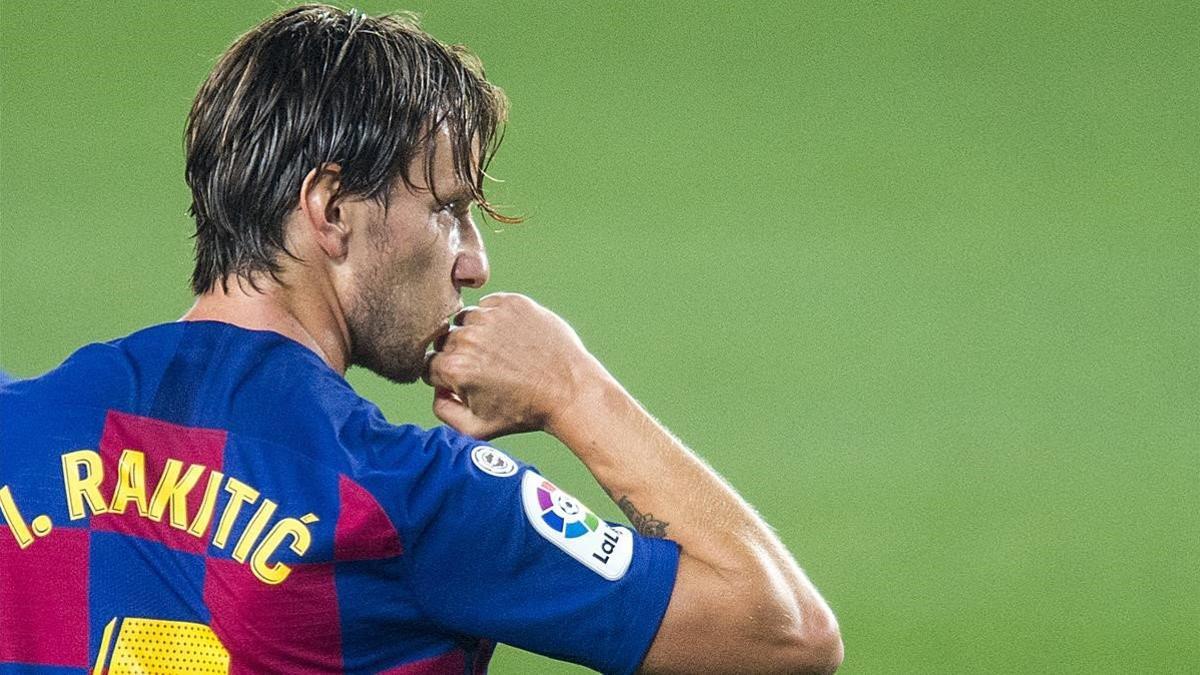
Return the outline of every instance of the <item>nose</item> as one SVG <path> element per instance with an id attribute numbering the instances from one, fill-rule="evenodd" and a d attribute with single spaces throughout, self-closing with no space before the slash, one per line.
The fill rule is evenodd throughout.
<path id="1" fill-rule="evenodd" d="M 486 251 L 481 235 L 473 221 L 469 218 L 464 225 L 464 230 L 461 241 L 462 247 L 455 261 L 452 271 L 453 281 L 457 289 L 465 286 L 471 288 L 480 288 L 486 284 L 490 276 L 490 269 Z"/>

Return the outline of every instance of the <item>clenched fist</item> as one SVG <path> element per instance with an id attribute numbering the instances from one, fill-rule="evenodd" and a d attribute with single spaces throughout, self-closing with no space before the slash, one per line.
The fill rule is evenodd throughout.
<path id="1" fill-rule="evenodd" d="M 561 318 L 524 295 L 496 292 L 481 299 L 478 306 L 462 310 L 439 338 L 427 360 L 425 381 L 435 388 L 433 412 L 442 421 L 461 432 L 485 440 L 512 433 L 544 429 L 572 403 L 585 387 L 606 375 L 602 366 L 585 348 L 572 328 Z"/>

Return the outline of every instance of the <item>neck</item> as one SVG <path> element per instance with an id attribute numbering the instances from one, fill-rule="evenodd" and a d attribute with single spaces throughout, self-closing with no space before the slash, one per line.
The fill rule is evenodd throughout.
<path id="1" fill-rule="evenodd" d="M 256 291 L 247 281 L 230 276 L 226 281 L 227 289 L 218 284 L 210 291 L 198 296 L 193 306 L 181 317 L 180 321 L 213 320 L 249 329 L 272 331 L 293 339 L 313 351 L 339 374 L 344 374 L 349 364 L 350 342 L 348 330 L 337 298 L 330 288 L 298 283 L 283 285 L 267 276 L 255 279 L 261 291 Z"/>

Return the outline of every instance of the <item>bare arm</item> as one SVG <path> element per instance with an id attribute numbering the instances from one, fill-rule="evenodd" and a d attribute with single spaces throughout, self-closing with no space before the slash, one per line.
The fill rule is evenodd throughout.
<path id="1" fill-rule="evenodd" d="M 726 482 L 655 421 L 583 347 L 567 323 L 527 298 L 509 293 L 484 297 L 479 309 L 468 312 L 463 326 L 454 330 L 430 365 L 430 382 L 439 388 L 433 407 L 439 418 L 466 433 L 484 438 L 537 428 L 553 434 L 578 457 L 643 535 L 669 537 L 681 546 L 681 560 L 675 588 L 665 618 L 642 666 L 648 672 L 831 672 L 840 664 L 843 645 L 832 613 L 773 531 Z"/>

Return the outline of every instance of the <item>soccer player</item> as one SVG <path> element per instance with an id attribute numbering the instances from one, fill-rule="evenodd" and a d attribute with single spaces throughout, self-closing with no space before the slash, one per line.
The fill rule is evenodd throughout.
<path id="1" fill-rule="evenodd" d="M 483 192 L 483 176 L 505 117 L 505 99 L 464 49 L 441 44 L 399 16 L 370 17 L 325 6 L 302 6 L 283 11 L 246 33 L 224 54 L 200 89 L 188 119 L 186 173 L 196 225 L 195 304 L 180 321 L 152 326 L 111 342 L 85 346 L 48 374 L 0 387 L 0 668 L 34 672 L 441 673 L 483 672 L 497 641 L 607 672 L 828 672 L 841 663 L 841 640 L 834 616 L 770 527 L 712 470 L 654 421 L 586 349 L 566 322 L 525 296 L 497 292 L 464 309 L 459 291 L 484 286 L 490 270 L 472 206 L 502 219 Z M 604 521 L 539 472 L 490 443 L 521 430 L 550 432 L 578 457 L 628 516 L 634 528 Z M 399 383 L 423 378 L 434 387 L 433 411 L 447 426 L 430 430 L 390 423 L 342 379 L 351 365 L 363 366 Z"/>

